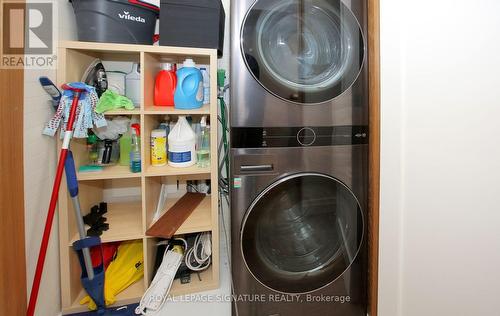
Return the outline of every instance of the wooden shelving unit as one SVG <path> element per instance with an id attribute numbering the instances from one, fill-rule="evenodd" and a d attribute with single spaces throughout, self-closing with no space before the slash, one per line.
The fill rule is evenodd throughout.
<path id="1" fill-rule="evenodd" d="M 213 255 L 212 266 L 198 276 L 194 276 L 189 284 L 182 284 L 175 280 L 170 295 L 179 295 L 214 289 L 219 286 L 219 253 L 217 147 L 217 128 L 211 128 L 211 166 L 207 168 L 192 167 L 188 168 L 156 167 L 151 166 L 149 146 L 142 146 L 142 173 L 130 173 L 128 166 L 115 166 L 105 167 L 102 172 L 78 173 L 82 209 L 88 212 L 91 206 L 103 201 L 108 202 L 107 218 L 111 228 L 101 236 L 103 243 L 121 241 L 142 240 L 144 252 L 145 275 L 142 281 L 136 283 L 118 295 L 117 305 L 137 303 L 152 280 L 157 239 L 145 236 L 145 231 L 151 226 L 162 182 L 169 183 L 173 181 L 202 180 L 212 180 L 211 195 L 206 197 L 177 231 L 176 235 L 208 231 L 212 232 Z M 116 61 L 137 62 L 141 63 L 141 107 L 134 110 L 118 110 L 105 113 L 106 117 L 120 115 L 139 118 L 141 124 L 141 144 L 149 144 L 151 130 L 155 129 L 165 116 L 191 115 L 195 116 L 208 115 L 213 126 L 217 125 L 217 50 L 171 47 L 75 42 L 60 42 L 58 60 L 58 85 L 68 82 L 80 81 L 82 74 L 93 59 L 98 58 L 104 61 Z M 154 80 L 162 62 L 181 62 L 188 57 L 194 59 L 197 64 L 210 65 L 211 95 L 210 104 L 195 110 L 178 110 L 168 107 L 158 107 L 153 105 Z M 80 282 L 80 267 L 71 245 L 78 237 L 71 201 L 63 182 L 59 202 L 60 254 L 61 276 L 61 295 L 63 314 L 86 311 L 86 307 L 78 303 L 85 294 Z M 106 201 L 106 192 L 116 188 L 140 188 L 140 196 L 138 200 Z M 86 145 L 84 140 L 73 140 L 71 146 L 77 167 L 86 164 Z M 172 205 L 182 196 L 182 192 L 167 196 L 167 208 Z"/>

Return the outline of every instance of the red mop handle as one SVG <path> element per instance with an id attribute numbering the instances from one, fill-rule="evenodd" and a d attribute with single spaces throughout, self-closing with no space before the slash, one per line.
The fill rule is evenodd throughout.
<path id="1" fill-rule="evenodd" d="M 40 286 L 47 250 L 51 232 L 52 225 L 58 198 L 61 181 L 70 141 L 72 136 L 74 123 L 81 92 L 86 91 L 81 89 L 76 89 L 66 85 L 62 86 L 66 90 L 72 90 L 74 93 L 72 104 L 62 147 L 58 163 L 56 175 L 54 181 L 51 198 L 42 239 L 36 268 L 26 316 L 33 316 L 34 314 Z"/>

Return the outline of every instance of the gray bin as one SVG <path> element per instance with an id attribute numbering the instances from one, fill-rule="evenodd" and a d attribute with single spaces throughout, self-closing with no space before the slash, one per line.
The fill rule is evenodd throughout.
<path id="1" fill-rule="evenodd" d="M 207 48 L 214 48 L 218 50 L 218 56 L 222 57 L 223 53 L 224 39 L 225 11 L 220 0 L 161 0 L 160 21 L 160 45 L 169 46 L 194 47 Z"/>
<path id="2" fill-rule="evenodd" d="M 78 37 L 80 41 L 134 44 L 153 44 L 153 38 L 158 15 L 158 8 L 148 4 L 144 4 L 139 1 L 117 0 L 70 0 L 73 6 L 76 18 Z"/>

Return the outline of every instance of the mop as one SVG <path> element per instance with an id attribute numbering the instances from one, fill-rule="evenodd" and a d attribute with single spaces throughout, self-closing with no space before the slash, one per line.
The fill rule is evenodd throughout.
<path id="1" fill-rule="evenodd" d="M 86 129 L 94 124 L 102 126 L 105 122 L 104 117 L 93 113 L 97 97 L 94 88 L 81 83 L 63 84 L 64 93 L 55 115 L 44 130 L 44 134 L 53 135 L 62 122 L 61 128 L 64 133 L 63 140 L 46 221 L 40 249 L 27 311 L 27 316 L 34 316 L 46 254 L 59 193 L 63 170 L 66 169 L 66 173 L 68 188 L 72 200 L 80 236 L 80 240 L 76 241 L 73 246 L 79 257 L 82 268 L 82 285 L 98 305 L 98 315 L 127 315 L 124 310 L 118 313 L 112 312 L 108 313 L 105 309 L 104 302 L 104 269 L 101 265 L 94 270 L 90 255 L 90 247 L 100 247 L 101 243 L 100 238 L 87 238 L 84 227 L 78 195 L 78 185 L 73 157 L 69 145 L 76 129 L 77 137 L 86 137 Z"/>
<path id="2" fill-rule="evenodd" d="M 63 171 L 68 153 L 69 145 L 71 139 L 73 135 L 73 129 L 78 107 L 80 96 L 85 90 L 84 89 L 72 88 L 66 84 L 63 88 L 73 91 L 73 97 L 71 106 L 67 117 L 67 121 L 64 135 L 64 139 L 61 150 L 57 167 L 56 175 L 54 181 L 50 203 L 41 244 L 38 258 L 31 292 L 27 312 L 27 316 L 32 316 L 34 315 L 45 259 L 53 221 L 55 213 Z M 62 115 L 62 100 L 56 114 Z"/>

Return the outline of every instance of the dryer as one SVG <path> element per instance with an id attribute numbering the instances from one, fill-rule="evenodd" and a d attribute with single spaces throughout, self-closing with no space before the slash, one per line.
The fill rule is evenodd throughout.
<path id="1" fill-rule="evenodd" d="M 366 40 L 367 36 L 367 0 L 240 0 L 231 2 L 231 123 L 233 128 L 245 127 L 368 125 L 368 89 Z"/>

